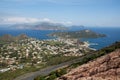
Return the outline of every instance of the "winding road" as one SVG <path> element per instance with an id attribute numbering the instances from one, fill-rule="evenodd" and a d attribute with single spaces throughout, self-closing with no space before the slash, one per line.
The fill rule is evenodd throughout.
<path id="1" fill-rule="evenodd" d="M 58 69 L 66 67 L 74 63 L 80 62 L 83 58 L 88 56 L 92 54 L 87 54 L 89 55 L 83 56 L 81 57 L 70 61 L 66 62 L 56 65 L 49 67 L 45 68 L 35 72 L 27 73 L 16 78 L 13 80 L 34 80 L 34 78 L 40 75 L 47 75 L 53 71 L 57 70 Z"/>

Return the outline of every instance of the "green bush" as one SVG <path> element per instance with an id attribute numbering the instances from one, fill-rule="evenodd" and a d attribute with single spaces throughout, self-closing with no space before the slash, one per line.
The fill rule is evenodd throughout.
<path id="1" fill-rule="evenodd" d="M 46 80 L 44 76 L 40 76 L 42 77 L 37 77 L 33 80 Z"/>
<path id="2" fill-rule="evenodd" d="M 53 79 L 57 78 L 56 74 L 53 74 L 49 76 L 46 80 L 55 80 Z"/>
<path id="3" fill-rule="evenodd" d="M 66 69 L 62 68 L 64 69 L 60 69 L 56 70 L 56 76 L 59 77 L 62 75 L 67 73 Z"/>

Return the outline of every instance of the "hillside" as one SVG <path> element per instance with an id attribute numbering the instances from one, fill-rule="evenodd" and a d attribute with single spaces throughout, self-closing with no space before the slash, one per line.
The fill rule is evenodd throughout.
<path id="1" fill-rule="evenodd" d="M 98 50 L 94 52 L 88 53 L 90 54 L 85 55 L 80 58 L 79 62 L 77 62 L 67 66 L 67 67 L 59 69 L 50 73 L 51 74 L 45 75 L 41 75 L 35 78 L 34 80 L 119 80 L 120 78 L 120 42 L 115 42 L 115 43 L 109 46 L 102 49 Z"/>
<path id="2" fill-rule="evenodd" d="M 70 72 L 63 76 L 58 79 L 59 80 L 120 80 L 120 49 L 118 49 L 114 51 L 109 54 L 108 54 L 97 59 L 93 61 L 91 61 L 88 63 L 83 65 L 71 70 Z"/>
<path id="3" fill-rule="evenodd" d="M 28 38 L 28 36 L 24 34 L 21 34 L 17 36 L 13 36 L 9 34 L 4 34 L 6 35 L 0 36 L 0 42 L 10 42 L 18 40 L 22 40 Z"/>
<path id="4" fill-rule="evenodd" d="M 107 35 L 103 34 L 100 34 L 90 30 L 86 29 L 86 30 L 75 31 L 61 32 L 55 32 L 51 34 L 48 34 L 51 36 L 63 38 L 94 38 L 105 37 Z"/>

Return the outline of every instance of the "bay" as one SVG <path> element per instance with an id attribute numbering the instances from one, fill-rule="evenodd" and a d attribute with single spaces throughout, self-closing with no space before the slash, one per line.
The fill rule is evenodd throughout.
<path id="1" fill-rule="evenodd" d="M 120 41 L 120 27 L 107 27 L 103 28 L 102 26 L 102 28 L 98 28 L 92 27 L 93 28 L 89 28 L 89 29 L 94 31 L 98 33 L 106 34 L 106 37 L 101 38 L 89 39 L 82 39 L 82 41 L 89 41 L 87 42 L 92 43 L 90 46 L 91 48 L 100 49 L 104 47 L 108 46 L 117 41 Z"/>
<path id="2" fill-rule="evenodd" d="M 87 39 L 80 39 L 83 41 L 88 41 L 91 45 L 90 46 L 91 48 L 100 49 L 104 47 L 108 46 L 117 41 L 120 41 L 120 27 L 85 27 L 84 29 L 89 29 L 98 33 L 106 34 L 107 36 L 108 37 L 99 38 L 91 39 L 85 38 Z M 4 30 L 0 30 L 0 36 L 4 35 L 5 34 L 10 34 L 14 36 L 20 35 L 21 34 L 25 34 L 30 37 L 36 38 L 41 40 L 50 39 L 54 39 L 54 37 L 52 37 L 46 36 L 49 34 L 53 32 L 56 32 L 56 30 L 10 30 L 2 29 Z M 75 31 L 76 30 L 73 26 L 73 28 L 68 30 L 69 31 Z M 79 28 L 81 29 L 76 29 L 79 30 L 83 29 L 84 28 Z"/>

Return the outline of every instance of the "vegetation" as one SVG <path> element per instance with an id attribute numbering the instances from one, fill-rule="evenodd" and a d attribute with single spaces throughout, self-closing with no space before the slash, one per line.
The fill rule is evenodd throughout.
<path id="1" fill-rule="evenodd" d="M 84 56 L 80 62 L 76 63 L 73 64 L 65 68 L 60 69 L 52 72 L 48 75 L 44 76 L 39 76 L 34 79 L 35 80 L 53 80 L 58 77 L 62 76 L 62 75 L 67 73 L 71 68 L 74 68 L 83 64 L 87 63 L 87 62 L 95 59 L 99 57 L 109 53 L 115 50 L 120 48 L 120 42 L 117 42 L 112 45 L 108 47 L 106 47 L 91 54 L 87 55 Z"/>
<path id="2" fill-rule="evenodd" d="M 66 68 L 61 68 L 63 69 L 59 69 L 50 73 L 49 75 L 45 76 L 40 76 L 39 78 L 39 76 L 34 79 L 35 80 L 53 80 L 58 77 L 62 76 L 62 75 L 67 73 Z"/>
<path id="3" fill-rule="evenodd" d="M 50 57 L 46 60 L 48 62 L 44 63 L 44 62 L 39 64 L 35 66 L 31 65 L 23 68 L 24 69 L 18 69 L 14 71 L 9 71 L 2 73 L 0 73 L 0 80 L 12 80 L 18 76 L 22 75 L 23 74 L 36 71 L 46 67 L 59 64 L 64 62 L 67 61 L 77 58 L 78 57 L 67 56 L 69 57 L 65 56 L 58 55 L 56 56 L 57 55 Z M 53 79 L 55 75 L 52 75 L 51 73 L 51 77 L 47 80 L 52 80 Z M 61 73 L 60 74 L 58 73 L 59 74 L 55 73 L 59 76 Z M 41 79 L 39 80 L 45 80 L 43 79 L 45 78 Z"/>
<path id="4" fill-rule="evenodd" d="M 26 36 L 28 35 L 22 34 L 17 36 L 13 36 L 8 34 L 4 34 L 6 35 L 0 36 L 0 44 L 3 43 L 5 43 L 17 41 L 29 38 Z"/>
<path id="5" fill-rule="evenodd" d="M 83 30 L 79 31 L 75 31 L 63 32 L 55 32 L 49 35 L 52 36 L 56 37 L 69 38 L 94 38 L 105 37 L 107 35 L 103 34 L 99 34 L 90 30 Z"/>
<path id="6" fill-rule="evenodd" d="M 73 67 L 73 68 L 81 65 L 88 62 L 89 61 L 93 60 L 97 58 L 107 54 L 115 50 L 120 48 L 120 42 L 115 42 L 114 44 L 108 47 L 102 48 L 104 49 L 99 50 L 94 53 L 89 55 L 90 56 L 86 56 L 79 62 L 71 65 L 68 67 Z"/>
<path id="7" fill-rule="evenodd" d="M 47 60 L 47 65 L 51 66 L 52 65 L 56 65 L 61 63 L 64 62 L 77 58 L 79 57 L 72 56 L 68 56 L 56 55 L 57 56 L 53 56 Z"/>
<path id="8" fill-rule="evenodd" d="M 32 66 L 33 67 L 27 67 L 22 69 L 18 69 L 14 71 L 9 71 L 2 73 L 0 73 L 0 80 L 13 80 L 16 76 L 20 76 L 21 75 L 32 71 L 36 71 L 40 69 L 41 68 L 37 68 Z M 43 67 L 44 66 L 40 67 L 43 68 Z"/>

